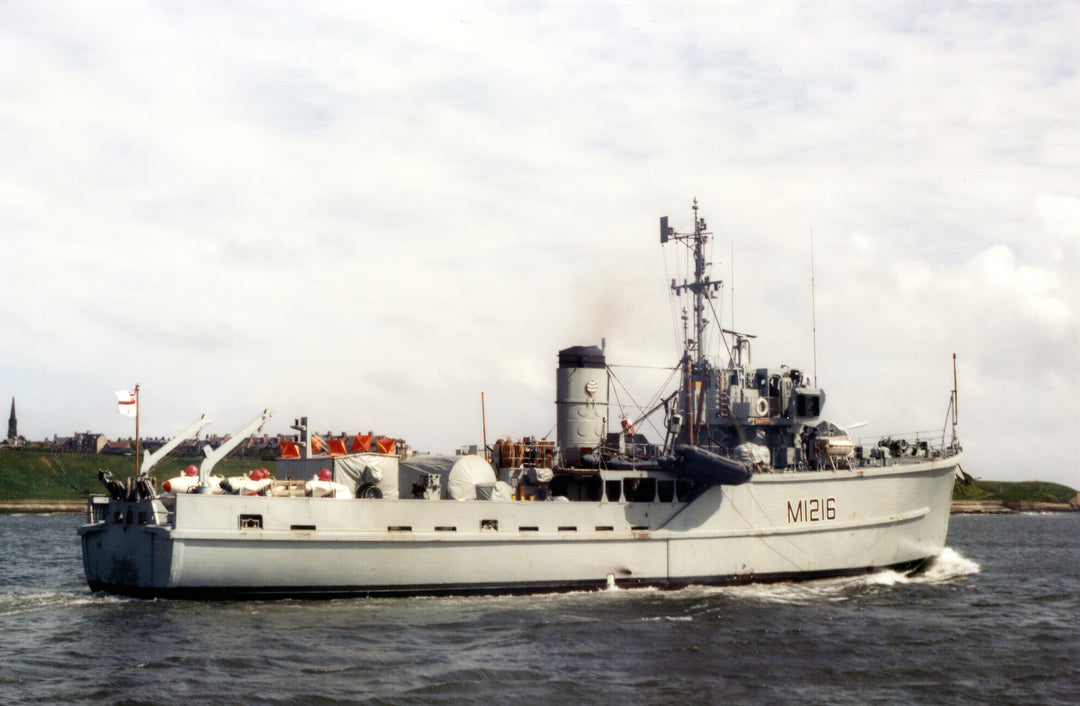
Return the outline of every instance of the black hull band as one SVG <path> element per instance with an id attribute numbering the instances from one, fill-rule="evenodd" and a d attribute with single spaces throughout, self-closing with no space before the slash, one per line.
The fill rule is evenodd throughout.
<path id="1" fill-rule="evenodd" d="M 394 597 L 460 595 L 500 595 L 554 593 L 587 590 L 601 590 L 609 586 L 605 580 L 582 580 L 550 582 L 513 582 L 493 584 L 444 584 L 408 586 L 341 586 L 213 587 L 182 587 L 164 588 L 131 586 L 90 582 L 90 591 L 140 598 L 159 598 L 193 600 L 262 600 L 295 599 L 321 600 L 356 597 Z M 691 585 L 708 586 L 722 586 L 799 581 L 862 575 L 885 569 L 908 573 L 919 571 L 930 557 L 888 566 L 806 572 L 787 572 L 694 577 L 675 580 L 663 578 L 617 578 L 615 582 L 618 588 L 654 587 L 669 590 L 677 590 Z"/>

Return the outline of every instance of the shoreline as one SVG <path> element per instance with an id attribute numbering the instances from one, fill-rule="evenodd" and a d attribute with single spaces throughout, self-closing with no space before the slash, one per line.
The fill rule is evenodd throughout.
<path id="1" fill-rule="evenodd" d="M 56 514 L 79 515 L 86 513 L 87 503 L 86 499 L 80 500 L 22 500 L 0 501 L 0 514 Z"/>
<path id="2" fill-rule="evenodd" d="M 1074 512 L 1080 509 L 1068 503 L 1055 503 L 1031 501 L 1022 501 L 1014 502 L 996 501 L 965 500 L 952 502 L 950 514 L 1015 514 L 1027 512 Z"/>

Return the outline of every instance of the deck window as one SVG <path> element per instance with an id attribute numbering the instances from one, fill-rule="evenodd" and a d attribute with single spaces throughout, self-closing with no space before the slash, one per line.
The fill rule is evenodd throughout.
<path id="1" fill-rule="evenodd" d="M 654 478 L 628 478 L 624 480 L 624 494 L 628 502 L 641 502 L 650 503 L 655 501 L 656 483 Z"/>
<path id="2" fill-rule="evenodd" d="M 571 501 L 580 502 L 601 502 L 604 494 L 604 485 L 598 475 L 579 476 L 557 475 L 550 483 L 551 494 L 555 496 L 564 496 Z"/>

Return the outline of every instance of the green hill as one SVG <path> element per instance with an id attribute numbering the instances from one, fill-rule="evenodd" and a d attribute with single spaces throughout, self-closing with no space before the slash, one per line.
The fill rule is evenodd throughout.
<path id="1" fill-rule="evenodd" d="M 954 489 L 953 500 L 962 501 L 1036 502 L 1057 503 L 1066 503 L 1077 494 L 1076 490 L 1060 484 L 1039 481 L 1010 482 L 977 480 L 965 486 L 958 482 Z"/>
<path id="2" fill-rule="evenodd" d="M 105 492 L 98 478 L 99 469 L 109 471 L 119 480 L 133 475 L 135 467 L 134 457 L 75 454 L 63 454 L 26 450 L 0 450 L 0 501 L 19 500 L 79 500 L 90 494 Z M 215 466 L 213 473 L 226 476 L 240 475 L 259 467 L 273 468 L 273 462 L 246 459 L 226 459 Z M 164 461 L 153 469 L 150 475 L 157 479 L 158 489 L 164 480 L 181 474 L 188 464 L 198 465 L 200 459 L 175 458 Z"/>

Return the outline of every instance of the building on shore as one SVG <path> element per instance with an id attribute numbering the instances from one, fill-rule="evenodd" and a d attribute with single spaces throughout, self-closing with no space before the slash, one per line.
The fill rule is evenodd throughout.
<path id="1" fill-rule="evenodd" d="M 15 400 L 13 396 L 11 404 L 11 408 L 8 425 L 8 432 L 6 438 L 0 443 L 0 447 L 15 447 L 25 444 L 25 439 L 21 438 L 18 433 L 18 427 L 15 406 Z"/>

